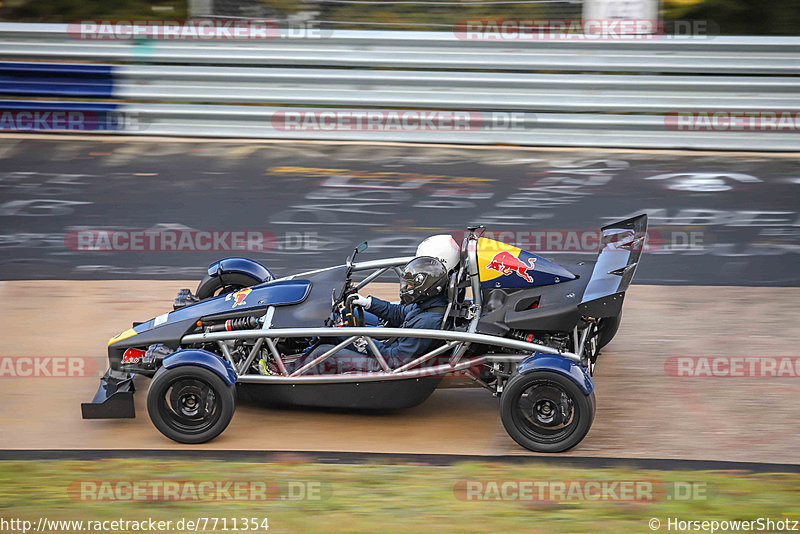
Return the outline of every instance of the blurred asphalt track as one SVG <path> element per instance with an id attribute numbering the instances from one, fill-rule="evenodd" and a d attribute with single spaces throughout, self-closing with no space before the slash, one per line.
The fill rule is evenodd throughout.
<path id="1" fill-rule="evenodd" d="M 796 155 L 608 151 L 314 143 L 196 141 L 192 140 L 0 136 L 0 280 L 0 358 L 69 356 L 90 358 L 93 367 L 77 378 L 0 376 L 0 450 L 111 449 L 188 450 L 158 434 L 145 414 L 147 380 L 139 381 L 136 420 L 81 421 L 79 404 L 92 398 L 106 365 L 105 340 L 135 322 L 166 312 L 178 287 L 194 287 L 209 262 L 231 254 L 257 258 L 279 274 L 342 263 L 355 242 L 370 241 L 364 260 L 412 254 L 422 237 L 479 223 L 514 238 L 545 229 L 551 237 L 593 231 L 608 222 L 647 211 L 654 237 L 626 299 L 624 322 L 616 339 L 602 354 L 597 373 L 598 416 L 586 440 L 563 456 L 712 460 L 800 464 L 800 449 L 786 445 L 800 430 L 797 377 L 678 378 L 666 372 L 668 360 L 676 356 L 796 358 L 792 350 L 800 341 L 796 317 L 800 288 L 740 286 L 799 286 L 800 220 L 800 166 Z M 480 389 L 440 389 L 421 406 L 385 415 L 291 410 L 241 404 L 229 429 L 215 441 L 191 449 L 338 451 L 402 454 L 530 455 L 507 436 L 500 422 L 497 399 Z M 259 232 L 276 237 L 268 251 L 107 251 L 81 250 L 70 236 L 85 230 Z M 544 256 L 577 252 L 553 242 Z"/>
<path id="2" fill-rule="evenodd" d="M 198 279 L 211 261 L 228 255 L 244 255 L 261 261 L 278 275 L 342 263 L 354 244 L 366 239 L 371 244 L 362 259 L 412 255 L 419 240 L 433 233 L 463 230 L 470 223 L 483 224 L 502 239 L 556 258 L 562 253 L 596 255 L 578 242 L 609 222 L 644 212 L 650 214 L 651 247 L 637 272 L 636 283 L 694 285 L 765 285 L 792 286 L 800 284 L 800 165 L 796 155 L 488 148 L 351 143 L 206 141 L 154 139 L 1 136 L 0 141 L 0 279 Z M 221 239 L 215 250 L 204 250 L 102 251 L 80 249 L 76 237 L 81 230 L 162 231 L 209 231 Z M 233 231 L 260 233 L 268 250 L 229 250 Z M 544 247 L 533 246 L 533 232 L 543 232 Z"/>

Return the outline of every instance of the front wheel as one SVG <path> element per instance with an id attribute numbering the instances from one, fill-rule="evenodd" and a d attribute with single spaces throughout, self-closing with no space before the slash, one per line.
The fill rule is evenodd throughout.
<path id="1" fill-rule="evenodd" d="M 156 428 L 167 437 L 177 442 L 195 444 L 210 441 L 222 433 L 231 421 L 235 408 L 236 401 L 235 386 L 229 386 L 214 372 L 198 366 L 188 365 L 159 371 L 153 379 L 147 397 L 147 407 L 150 418 Z"/>
<path id="2" fill-rule="evenodd" d="M 551 453 L 562 452 L 576 446 L 589 431 L 594 418 L 595 405 L 594 392 L 587 396 L 572 380 L 560 374 L 547 371 L 536 371 L 528 374 L 514 376 L 508 383 L 501 396 L 501 419 L 508 434 L 520 445 L 532 451 Z"/>

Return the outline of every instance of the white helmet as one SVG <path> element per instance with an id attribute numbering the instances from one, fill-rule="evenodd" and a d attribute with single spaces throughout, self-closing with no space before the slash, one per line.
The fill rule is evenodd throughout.
<path id="1" fill-rule="evenodd" d="M 450 234 L 441 234 L 429 237 L 420 243 L 416 252 L 416 257 L 427 256 L 435 258 L 442 262 L 449 273 L 457 267 L 460 260 L 460 246 Z"/>

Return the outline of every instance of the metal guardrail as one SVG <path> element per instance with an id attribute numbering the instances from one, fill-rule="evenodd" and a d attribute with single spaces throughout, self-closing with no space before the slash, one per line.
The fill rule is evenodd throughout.
<path id="1" fill-rule="evenodd" d="M 121 110 L 137 115 L 137 126 L 126 133 L 173 135 L 368 140 L 568 146 L 597 146 L 771 150 L 800 150 L 800 136 L 797 132 L 727 131 L 677 131 L 667 128 L 665 117 L 678 111 L 709 111 L 800 110 L 800 38 L 768 37 L 667 38 L 643 41 L 464 41 L 452 34 L 428 32 L 338 31 L 322 39 L 280 38 L 269 41 L 89 41 L 70 38 L 65 25 L 1 24 L 0 29 L 0 60 L 21 62 L 22 67 L 3 76 L 0 92 L 6 99 L 40 97 L 105 97 L 107 68 L 113 81 L 107 96 Z M 334 108 L 452 110 L 474 112 L 522 112 L 525 117 L 512 129 L 453 131 L 285 131 L 272 127 L 274 112 L 297 107 L 315 110 Z M 72 62 L 65 75 L 62 64 L 48 67 L 40 61 Z M 102 62 L 107 66 L 87 66 L 85 62 Z"/>
<path id="2" fill-rule="evenodd" d="M 703 47 L 689 40 L 642 41 L 637 48 L 626 42 L 557 41 L 500 43 L 463 41 L 456 38 L 419 41 L 399 40 L 388 35 L 384 43 L 377 35 L 370 41 L 355 36 L 352 40 L 341 37 L 320 39 L 281 39 L 256 43 L 208 42 L 183 43 L 142 41 L 83 41 L 33 40 L 26 42 L 0 40 L 3 55 L 7 58 L 128 62 L 176 63 L 204 65 L 251 65 L 325 67 L 361 67 L 380 68 L 517 71 L 547 71 L 578 72 L 582 71 L 625 72 L 763 74 L 797 74 L 800 48 L 789 42 L 784 44 L 754 41 L 751 48 L 740 43 L 715 43 L 715 39 L 704 39 Z M 390 34 L 402 32 L 370 32 L 377 34 Z"/>
<path id="3" fill-rule="evenodd" d="M 210 102 L 329 106 L 363 106 L 387 108 L 420 108 L 433 109 L 589 112 L 623 113 L 668 112 L 678 110 L 703 110 L 800 109 L 800 77 L 772 78 L 723 77 L 713 80 L 697 77 L 624 76 L 520 74 L 500 76 L 496 73 L 448 73 L 313 69 L 258 69 L 179 67 L 125 67 L 117 69 L 116 94 L 122 98 L 146 101 L 162 101 L 167 99 Z M 231 80 L 236 80 L 235 90 L 231 91 Z"/>

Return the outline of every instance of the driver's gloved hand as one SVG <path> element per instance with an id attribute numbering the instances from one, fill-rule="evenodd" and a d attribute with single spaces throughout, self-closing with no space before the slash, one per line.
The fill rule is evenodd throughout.
<path id="1" fill-rule="evenodd" d="M 372 300 L 371 297 L 364 297 L 359 294 L 357 298 L 353 299 L 352 303 L 357 306 L 359 306 L 367 310 L 368 310 L 371 305 Z"/>

